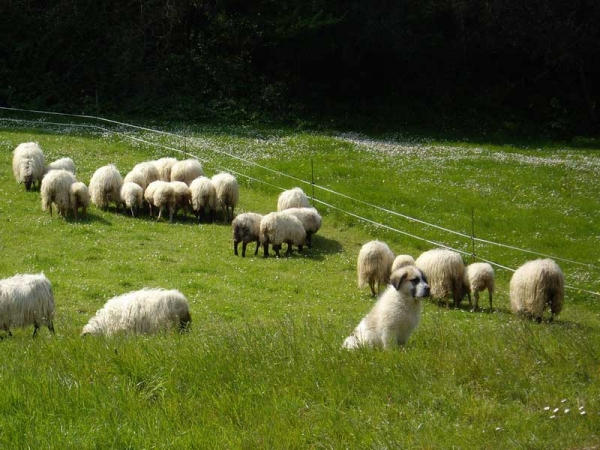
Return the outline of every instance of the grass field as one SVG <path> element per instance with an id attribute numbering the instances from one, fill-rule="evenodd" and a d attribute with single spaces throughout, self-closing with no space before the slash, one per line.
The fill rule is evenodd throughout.
<path id="1" fill-rule="evenodd" d="M 56 303 L 55 336 L 44 329 L 32 340 L 32 329 L 13 330 L 13 336 L 0 335 L 0 448 L 574 448 L 600 448 L 600 357 L 599 252 L 600 158 L 594 143 L 501 146 L 477 142 L 449 142 L 402 134 L 381 136 L 244 126 L 152 124 L 178 136 L 103 124 L 106 130 L 80 127 L 80 121 L 19 115 L 0 112 L 0 278 L 43 271 L 53 284 Z M 114 162 L 123 175 L 139 162 L 188 152 L 200 158 L 208 176 L 225 169 L 235 171 L 242 187 L 237 211 L 274 211 L 280 189 L 300 186 L 312 194 L 311 179 L 325 225 L 313 239 L 313 249 L 281 259 L 253 257 L 253 244 L 245 259 L 233 255 L 230 224 L 200 224 L 180 215 L 173 224 L 90 207 L 86 221 L 65 220 L 42 211 L 39 192 L 28 192 L 14 181 L 11 164 L 13 150 L 21 141 L 39 141 L 48 161 L 69 155 L 77 163 L 78 179 L 87 183 L 97 167 Z M 395 351 L 342 351 L 339 346 L 374 302 L 367 291 L 356 288 L 356 258 L 361 245 L 374 238 L 386 241 L 395 252 L 417 255 L 439 243 L 464 251 L 464 261 L 470 262 L 474 236 L 502 245 L 475 242 L 475 254 L 498 264 L 494 312 L 469 313 L 467 305 L 449 311 L 426 300 L 421 322 L 406 347 Z M 189 299 L 193 321 L 190 333 L 81 339 L 80 329 L 110 297 L 145 287 L 177 288 Z M 508 285 L 513 269 L 540 255 L 554 255 L 565 273 L 567 286 L 564 310 L 554 323 L 531 323 L 510 315 Z M 415 218 L 425 223 L 390 214 L 381 208 Z M 487 293 L 479 304 L 487 306 Z"/>

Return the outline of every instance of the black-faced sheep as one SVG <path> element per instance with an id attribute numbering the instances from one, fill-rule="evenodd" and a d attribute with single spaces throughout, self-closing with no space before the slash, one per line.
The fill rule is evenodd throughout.
<path id="1" fill-rule="evenodd" d="M 132 217 L 136 216 L 137 212 L 143 203 L 143 196 L 144 192 L 140 186 L 136 183 L 132 182 L 124 182 L 121 188 L 120 193 L 122 203 L 130 210 Z"/>
<path id="2" fill-rule="evenodd" d="M 232 222 L 232 229 L 234 248 L 234 254 L 238 256 L 238 244 L 242 241 L 242 257 L 245 257 L 247 244 L 251 242 L 256 242 L 256 249 L 254 255 L 257 255 L 260 244 L 260 225 L 263 215 L 255 213 L 244 213 L 237 216 Z"/>
<path id="3" fill-rule="evenodd" d="M 14 151 L 12 163 L 13 171 L 16 181 L 24 184 L 27 191 L 30 191 L 33 185 L 34 188 L 37 182 L 39 188 L 45 169 L 45 158 L 41 148 L 37 143 L 31 142 L 27 142 L 18 145 Z"/>
<path id="4" fill-rule="evenodd" d="M 4 330 L 11 336 L 10 327 L 17 327 L 22 328 L 33 324 L 34 328 L 33 337 L 35 337 L 41 324 L 45 324 L 51 332 L 54 332 L 53 319 L 55 305 L 51 282 L 42 274 L 21 274 L 0 280 L 0 329 Z"/>
<path id="5" fill-rule="evenodd" d="M 117 333 L 149 334 L 176 328 L 182 331 L 186 330 L 191 321 L 188 301 L 182 293 L 176 290 L 152 289 L 144 289 L 131 292 L 110 299 L 105 304 L 89 321 L 83 328 L 81 335 L 99 335 L 110 336 Z"/>
<path id="6" fill-rule="evenodd" d="M 202 222 L 206 210 L 209 209 L 210 221 L 214 221 L 216 210 L 216 191 L 213 183 L 209 178 L 202 176 L 192 181 L 190 185 L 192 207 L 196 215 L 199 222 Z"/>
<path id="7" fill-rule="evenodd" d="M 64 157 L 53 162 L 47 165 L 45 169 L 45 174 L 52 170 L 62 169 L 71 172 L 74 176 L 76 173 L 76 169 L 74 161 L 68 157 Z"/>
<path id="8" fill-rule="evenodd" d="M 409 255 L 397 255 L 394 260 L 392 264 L 391 271 L 392 273 L 400 268 L 411 265 L 415 265 L 415 262 L 413 257 Z"/>
<path id="9" fill-rule="evenodd" d="M 187 160 L 178 161 L 173 164 L 171 168 L 171 177 L 170 181 L 180 181 L 185 183 L 189 186 L 193 180 L 201 176 L 204 176 L 204 172 L 201 164 L 198 160 L 194 159 L 185 159 Z"/>
<path id="10" fill-rule="evenodd" d="M 299 219 L 292 215 L 285 214 L 278 212 L 273 212 L 264 216 L 260 224 L 260 242 L 264 249 L 264 257 L 268 257 L 268 252 L 269 244 L 271 244 L 275 252 L 277 257 L 279 257 L 283 242 L 288 244 L 287 254 L 292 254 L 292 245 L 297 245 L 300 253 L 306 240 L 306 233 Z"/>
<path id="11" fill-rule="evenodd" d="M 52 217 L 52 205 L 55 204 L 60 215 L 66 218 L 67 213 L 70 208 L 70 191 L 71 185 L 77 181 L 75 177 L 71 172 L 62 169 L 50 171 L 42 180 L 41 185 L 41 204 L 44 211 L 49 210 Z"/>
<path id="12" fill-rule="evenodd" d="M 308 198 L 302 189 L 298 187 L 288 190 L 284 191 L 279 195 L 278 200 L 277 207 L 277 211 L 282 211 L 289 208 L 297 208 L 310 207 L 310 204 Z"/>
<path id="13" fill-rule="evenodd" d="M 223 210 L 224 218 L 228 222 L 234 219 L 234 209 L 239 199 L 239 186 L 235 177 L 228 173 L 220 173 L 213 176 L 211 180 L 215 188 L 217 208 Z"/>
<path id="14" fill-rule="evenodd" d="M 378 240 L 374 240 L 363 245 L 360 250 L 357 260 L 358 287 L 361 288 L 368 284 L 372 292 L 372 296 L 376 296 L 375 286 L 377 285 L 377 292 L 380 292 L 382 287 L 386 285 L 389 281 L 391 272 L 391 268 L 394 258 L 394 254 L 387 244 Z"/>
<path id="15" fill-rule="evenodd" d="M 288 208 L 282 211 L 284 213 L 293 215 L 299 219 L 305 228 L 306 234 L 306 242 L 308 249 L 312 248 L 312 235 L 321 229 L 322 219 L 315 208 L 307 207 L 298 208 L 294 207 L 295 208 Z"/>
<path id="16" fill-rule="evenodd" d="M 114 202 L 118 210 L 121 203 L 120 190 L 123 183 L 122 177 L 115 165 L 111 164 L 101 167 L 96 170 L 91 179 L 89 185 L 89 190 L 92 202 L 98 207 L 106 211 L 110 202 Z"/>
<path id="17" fill-rule="evenodd" d="M 539 259 L 527 262 L 516 270 L 510 281 L 510 293 L 511 309 L 513 313 L 525 315 L 535 319 L 540 323 L 542 320 L 544 311 L 549 305 L 551 314 L 550 321 L 561 312 L 563 306 L 565 285 L 563 272 L 555 261 L 548 259 Z"/>
<path id="18" fill-rule="evenodd" d="M 420 255 L 415 262 L 416 266 L 423 271 L 429 282 L 431 289 L 431 298 L 440 299 L 446 298 L 446 309 L 449 304 L 447 296 L 452 295 L 455 307 L 459 306 L 463 296 L 463 284 L 464 264 L 461 255 L 455 251 L 444 249 L 435 249 L 424 252 Z"/>
<path id="19" fill-rule="evenodd" d="M 78 217 L 78 210 L 81 209 L 82 215 L 85 218 L 87 214 L 87 209 L 90 203 L 90 196 L 89 191 L 86 185 L 82 182 L 75 182 L 70 186 L 69 193 L 70 199 L 70 203 L 69 207 L 73 214 L 76 220 Z"/>
<path id="20" fill-rule="evenodd" d="M 479 293 L 486 289 L 488 290 L 490 309 L 491 312 L 492 308 L 492 301 L 495 284 L 495 273 L 493 267 L 488 263 L 480 262 L 478 263 L 473 263 L 465 267 L 463 279 L 463 290 L 467 293 L 469 302 L 472 307 L 472 311 L 478 310 Z M 475 300 L 474 306 L 472 305 L 471 296 L 472 292 Z"/>

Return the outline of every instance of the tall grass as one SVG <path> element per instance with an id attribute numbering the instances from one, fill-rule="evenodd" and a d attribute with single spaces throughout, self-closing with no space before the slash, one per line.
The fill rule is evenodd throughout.
<path id="1" fill-rule="evenodd" d="M 587 448 L 600 445 L 600 313 L 597 297 L 585 291 L 597 291 L 598 269 L 561 261 L 569 284 L 584 290 L 568 289 L 564 311 L 553 324 L 523 322 L 509 313 L 508 285 L 511 273 L 498 267 L 494 312 L 469 313 L 466 309 L 448 310 L 426 302 L 420 325 L 405 348 L 394 351 L 341 351 L 341 342 L 373 304 L 369 294 L 356 288 L 355 260 L 361 245 L 373 238 L 385 239 L 396 252 L 417 255 L 432 244 L 368 224 L 332 208 L 317 205 L 325 220 L 311 251 L 282 258 L 234 257 L 229 224 L 198 224 L 181 216 L 172 224 L 91 207 L 86 221 L 64 220 L 41 211 L 39 192 L 27 192 L 12 178 L 12 151 L 20 141 L 37 140 L 49 160 L 68 155 L 76 161 L 79 179 L 87 183 L 96 168 L 114 162 L 124 175 L 135 163 L 178 152 L 142 142 L 138 139 L 185 150 L 201 158 L 209 175 L 225 167 L 253 177 L 241 177 L 240 211 L 268 212 L 276 208 L 278 189 L 260 182 L 288 188 L 300 182 L 224 155 L 223 151 L 308 181 L 314 171 L 317 185 L 469 235 L 473 209 L 477 236 L 598 267 L 597 216 L 600 188 L 596 175 L 600 159 L 593 150 L 556 147 L 529 149 L 443 142 L 399 136 L 376 140 L 357 135 L 298 133 L 291 130 L 247 127 L 174 126 L 180 138 L 138 132 L 115 134 L 55 125 L 0 121 L 0 276 L 43 271 L 53 283 L 57 307 L 54 337 L 45 329 L 33 340 L 31 329 L 17 330 L 0 340 L 0 448 Z M 131 290 L 156 286 L 180 289 L 190 301 L 193 323 L 190 333 L 92 339 L 78 337 L 83 324 L 111 297 Z M 470 240 L 388 214 L 316 188 L 317 199 L 406 232 L 470 252 Z M 536 256 L 478 242 L 475 253 L 513 268 Z"/>

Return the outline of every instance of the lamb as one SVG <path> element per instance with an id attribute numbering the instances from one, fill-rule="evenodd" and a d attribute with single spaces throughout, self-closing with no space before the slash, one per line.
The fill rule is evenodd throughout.
<path id="1" fill-rule="evenodd" d="M 318 231 L 321 227 L 322 219 L 315 208 L 307 207 L 298 208 L 294 207 L 295 208 L 288 208 L 282 211 L 284 213 L 293 215 L 301 221 L 306 231 L 306 242 L 308 249 L 312 248 L 312 235 Z"/>
<path id="2" fill-rule="evenodd" d="M 288 244 L 287 254 L 292 254 L 292 245 L 297 245 L 300 253 L 306 238 L 306 233 L 302 224 L 295 216 L 278 212 L 273 212 L 264 216 L 260 223 L 260 242 L 264 249 L 264 257 L 269 257 L 268 248 L 270 243 L 275 251 L 277 257 L 279 257 L 283 242 Z"/>
<path id="3" fill-rule="evenodd" d="M 495 275 L 494 270 L 490 264 L 481 262 L 482 263 L 473 263 L 465 267 L 463 278 L 463 290 L 468 294 L 469 303 L 472 307 L 472 311 L 478 310 L 479 292 L 487 289 L 488 291 L 490 307 L 490 311 L 492 311 L 492 299 L 495 286 Z M 475 305 L 472 305 L 471 298 L 471 293 L 473 293 L 475 301 Z"/>
<path id="4" fill-rule="evenodd" d="M 207 208 L 209 209 L 210 219 L 211 223 L 214 219 L 216 208 L 216 191 L 213 183 L 209 178 L 202 176 L 192 181 L 190 185 L 192 207 L 196 214 L 199 222 L 203 220 L 204 213 Z"/>
<path id="5" fill-rule="evenodd" d="M 390 280 L 390 284 L 376 302 L 371 310 L 362 320 L 350 336 L 346 338 L 343 344 L 343 348 L 350 349 L 365 346 L 387 349 L 397 345 L 405 345 L 412 333 L 419 323 L 422 309 L 422 298 L 429 296 L 429 288 L 426 277 L 416 266 L 406 266 L 392 273 Z"/>
<path id="6" fill-rule="evenodd" d="M 183 182 L 179 181 L 174 181 L 170 182 L 171 187 L 172 186 L 174 194 L 174 214 L 176 214 L 179 209 L 183 209 L 185 217 L 186 212 L 191 206 L 191 191 L 187 184 Z"/>
<path id="7" fill-rule="evenodd" d="M 146 175 L 142 171 L 138 170 L 133 170 L 126 174 L 123 180 L 123 183 L 132 182 L 136 184 L 141 187 L 143 192 L 145 190 L 148 184 L 146 180 Z"/>
<path id="8" fill-rule="evenodd" d="M 89 185 L 89 190 L 92 202 L 98 207 L 104 210 L 108 208 L 109 202 L 114 202 L 118 211 L 121 201 L 120 191 L 123 183 L 122 177 L 115 165 L 109 164 L 96 170 L 91 179 Z"/>
<path id="9" fill-rule="evenodd" d="M 258 254 L 260 243 L 260 225 L 264 215 L 249 212 L 251 213 L 244 213 L 237 216 L 232 222 L 233 235 L 234 253 L 238 257 L 238 244 L 242 241 L 242 257 L 245 257 L 247 244 L 251 242 L 256 242 L 256 249 L 254 255 Z"/>
<path id="10" fill-rule="evenodd" d="M 298 187 L 288 190 L 284 191 L 280 194 L 278 198 L 277 211 L 282 211 L 289 208 L 295 208 L 310 207 L 310 204 L 308 198 L 302 189 Z"/>
<path id="11" fill-rule="evenodd" d="M 461 255 L 455 251 L 444 249 L 434 249 L 425 252 L 420 255 L 414 263 L 428 278 L 431 289 L 431 297 L 439 299 L 446 298 L 446 309 L 450 306 L 446 295 L 452 294 L 455 308 L 459 306 L 463 296 L 463 281 L 464 265 Z"/>
<path id="12" fill-rule="evenodd" d="M 0 328 L 4 330 L 11 336 L 10 326 L 22 328 L 30 325 L 34 326 L 33 338 L 37 335 L 38 330 L 42 324 L 46 325 L 50 331 L 54 334 L 53 319 L 55 305 L 51 282 L 42 274 L 20 274 L 0 280 Z"/>
<path id="13" fill-rule="evenodd" d="M 75 177 L 72 173 L 62 169 L 50 171 L 42 180 L 41 185 L 41 206 L 44 211 L 49 210 L 52 217 L 52 204 L 55 204 L 60 215 L 66 218 L 66 214 L 70 208 L 70 191 L 71 185 L 77 181 Z"/>
<path id="14" fill-rule="evenodd" d="M 121 188 L 120 193 L 122 203 L 131 211 L 132 217 L 135 217 L 138 210 L 143 204 L 143 200 L 144 192 L 140 186 L 136 183 L 132 182 L 124 182 Z"/>
<path id="15" fill-rule="evenodd" d="M 53 162 L 46 166 L 44 174 L 46 174 L 50 171 L 60 169 L 66 170 L 70 172 L 74 175 L 76 175 L 76 168 L 73 160 L 68 157 L 64 157 Z"/>
<path id="16" fill-rule="evenodd" d="M 181 332 L 186 331 L 191 321 L 188 301 L 184 295 L 177 290 L 158 289 L 144 289 L 127 293 L 108 300 L 105 304 L 89 321 L 83 328 L 81 335 L 99 335 L 110 336 L 119 332 L 137 334 L 150 334 L 174 328 L 178 328 Z"/>
<path id="17" fill-rule="evenodd" d="M 408 255 L 400 255 L 396 256 L 392 264 L 391 271 L 392 273 L 396 270 L 403 267 L 410 265 L 415 265 L 415 262 L 412 256 Z"/>
<path id="18" fill-rule="evenodd" d="M 86 217 L 87 213 L 87 209 L 90 203 L 90 196 L 89 191 L 86 185 L 82 182 L 75 182 L 70 186 L 69 193 L 69 207 L 73 214 L 76 220 L 78 217 L 78 211 L 81 207 L 83 217 Z"/>
<path id="19" fill-rule="evenodd" d="M 551 259 L 538 259 L 527 262 L 516 270 L 510 281 L 510 293 L 511 309 L 513 313 L 525 315 L 531 318 L 535 318 L 538 322 L 542 321 L 544 311 L 549 305 L 551 314 L 549 321 L 553 320 L 561 311 L 563 306 L 565 282 L 563 273 L 557 263 Z"/>
<path id="20" fill-rule="evenodd" d="M 150 207 L 150 215 L 153 216 L 153 207 L 157 208 L 159 212 L 158 213 L 157 221 L 161 219 L 163 209 L 166 208 L 169 214 L 169 222 L 172 222 L 175 205 L 175 196 L 173 188 L 170 184 L 171 183 L 158 180 L 149 184 L 144 193 L 144 198 L 148 203 Z"/>
<path id="21" fill-rule="evenodd" d="M 143 173 L 146 181 L 146 186 L 152 182 L 160 179 L 158 170 L 152 162 L 143 162 L 135 165 L 131 172 L 139 172 Z"/>
<path id="22" fill-rule="evenodd" d="M 45 167 L 45 158 L 41 148 L 37 143 L 31 142 L 19 144 L 14 150 L 12 163 L 14 176 L 19 184 L 23 183 L 28 192 L 37 182 L 38 188 L 44 175 Z"/>
<path id="23" fill-rule="evenodd" d="M 159 179 L 163 181 L 171 181 L 171 174 L 172 166 L 177 162 L 176 158 L 169 157 L 165 157 L 151 162 L 157 168 L 159 175 Z"/>
<path id="24" fill-rule="evenodd" d="M 228 222 L 234 219 L 234 209 L 239 199 L 239 186 L 235 177 L 228 173 L 220 173 L 213 176 L 211 180 L 215 188 L 216 196 L 216 201 L 217 207 L 223 211 L 224 215 L 224 219 Z M 230 207 L 232 211 L 228 211 Z"/>
<path id="25" fill-rule="evenodd" d="M 180 181 L 185 182 L 189 186 L 193 180 L 201 176 L 204 176 L 204 172 L 201 164 L 198 160 L 194 159 L 185 159 L 187 160 L 178 161 L 173 164 L 171 168 L 171 177 L 170 181 Z"/>
<path id="26" fill-rule="evenodd" d="M 391 271 L 391 267 L 394 260 L 394 254 L 387 244 L 377 240 L 365 243 L 360 249 L 357 261 L 358 287 L 361 288 L 368 284 L 374 297 L 376 296 L 375 285 L 377 285 L 377 292 L 381 292 L 381 287 L 389 282 Z"/>

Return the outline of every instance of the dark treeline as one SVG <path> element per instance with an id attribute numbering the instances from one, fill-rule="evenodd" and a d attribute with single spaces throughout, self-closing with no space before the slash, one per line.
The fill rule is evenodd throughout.
<path id="1" fill-rule="evenodd" d="M 594 131 L 600 94 L 600 3 L 596 0 L 378 0 L 328 0 L 307 2 L 295 0 L 46 0 L 0 0 L 0 105 L 43 108 L 72 112 L 160 115 L 190 119 L 215 115 L 265 114 L 284 118 L 296 115 L 384 117 L 388 120 L 423 121 L 480 125 L 484 120 L 510 128 L 525 120 L 550 132 Z"/>

